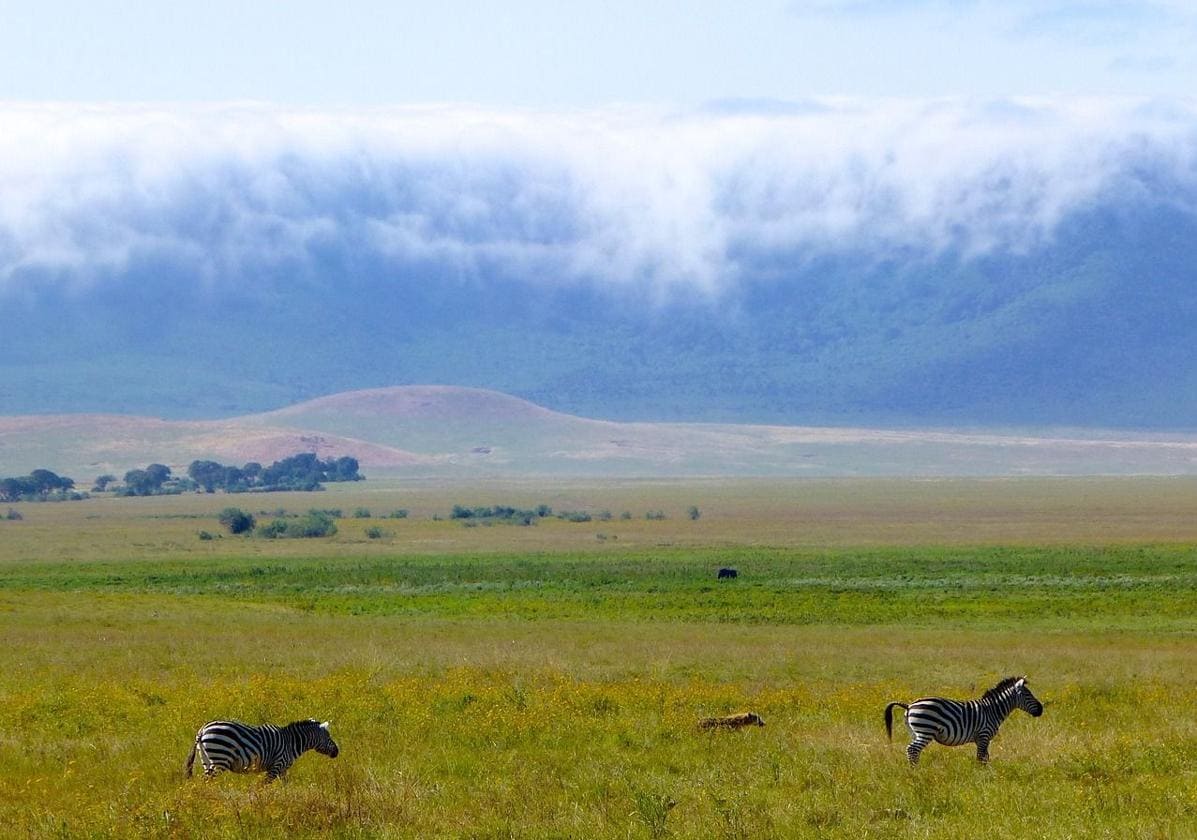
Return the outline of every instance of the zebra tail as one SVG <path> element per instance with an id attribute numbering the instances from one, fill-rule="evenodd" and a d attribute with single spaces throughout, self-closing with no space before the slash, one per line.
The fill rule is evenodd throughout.
<path id="1" fill-rule="evenodd" d="M 894 706 L 900 706 L 905 710 L 909 710 L 909 705 L 896 701 L 888 704 L 885 709 L 885 720 L 887 736 L 892 742 L 892 732 L 893 710 Z"/>
<path id="2" fill-rule="evenodd" d="M 193 776 L 193 767 L 199 743 L 199 738 L 197 737 L 193 745 L 185 766 L 185 776 L 189 778 Z"/>

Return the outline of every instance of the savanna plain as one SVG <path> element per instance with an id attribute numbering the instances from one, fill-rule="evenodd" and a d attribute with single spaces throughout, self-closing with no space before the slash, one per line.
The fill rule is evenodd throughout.
<path id="1" fill-rule="evenodd" d="M 1197 480 L 1190 478 L 1018 478 L 986 480 L 379 481 L 332 486 L 324 493 L 197 495 L 12 505 L 18 517 L 0 521 L 0 834 L 39 837 L 261 837 L 726 838 L 1197 837 Z M 1047 711 L 1036 720 L 1018 711 L 1005 722 L 984 767 L 969 748 L 929 747 L 916 769 L 906 763 L 904 726 L 887 742 L 882 714 L 886 702 L 926 696 L 975 697 L 1007 675 L 1024 675 Z M 215 717 L 281 723 L 308 717 L 330 720 L 341 756 L 304 755 L 283 782 L 265 786 L 262 775 L 185 778 L 183 768 L 198 726 Z M 231 504 L 264 519 L 314 508 L 341 509 L 336 535 L 314 540 L 229 535 L 216 519 Z M 541 506 L 591 514 L 589 522 L 545 517 L 528 526 L 449 518 L 453 506 Z M 699 718 L 751 709 L 765 718 L 764 728 L 704 733 Z M 735 580 L 716 580 L 722 566 L 738 570 Z"/>

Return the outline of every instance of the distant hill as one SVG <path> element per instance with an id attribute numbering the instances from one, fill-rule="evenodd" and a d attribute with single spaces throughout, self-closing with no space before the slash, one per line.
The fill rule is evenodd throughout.
<path id="1" fill-rule="evenodd" d="M 406 386 L 334 394 L 272 412 L 217 421 L 177 421 L 106 415 L 0 416 L 0 475 L 18 475 L 42 466 L 74 478 L 82 485 L 100 475 L 161 462 L 181 472 L 195 458 L 240 465 L 250 460 L 267 463 L 298 452 L 313 452 L 322 457 L 357 456 L 365 474 L 460 477 L 505 476 L 878 476 L 1154 474 L 1197 475 L 1197 436 L 1098 433 L 1041 434 L 719 424 L 625 423 L 587 419 L 552 411 L 518 398 L 491 391 L 445 386 Z"/>

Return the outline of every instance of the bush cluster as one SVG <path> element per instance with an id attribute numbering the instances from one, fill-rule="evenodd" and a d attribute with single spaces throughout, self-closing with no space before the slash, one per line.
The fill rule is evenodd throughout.
<path id="1" fill-rule="evenodd" d="M 268 523 L 259 527 L 254 516 L 236 507 L 229 507 L 222 510 L 217 520 L 232 534 L 255 534 L 266 539 L 285 538 L 309 538 L 330 536 L 337 533 L 337 527 L 334 520 L 340 516 L 340 511 L 313 509 L 302 515 L 287 517 L 281 509 L 275 512 L 276 516 Z M 205 538 L 201 532 L 201 539 L 212 539 L 211 535 Z"/>
<path id="2" fill-rule="evenodd" d="M 174 476 L 170 467 L 155 462 L 142 469 L 130 470 L 124 474 L 124 484 L 111 487 L 115 493 L 122 496 L 142 496 L 175 495 L 196 490 L 197 484 L 187 476 Z M 112 476 L 99 476 L 96 481 L 96 488 L 103 490 L 108 488 L 111 483 Z"/>
<path id="3" fill-rule="evenodd" d="M 305 514 L 293 519 L 276 519 L 258 529 L 258 534 L 263 537 L 271 539 L 278 538 L 315 538 L 331 536 L 337 533 L 337 527 L 333 518 L 326 511 L 312 510 Z"/>
<path id="4" fill-rule="evenodd" d="M 252 491 L 280 491 L 289 490 L 312 491 L 323 490 L 323 482 L 359 481 L 365 478 L 360 474 L 358 460 L 349 456 L 321 461 L 315 453 L 300 453 L 273 463 L 267 468 L 256 462 L 249 462 L 241 467 L 229 466 L 208 460 L 195 460 L 188 466 L 188 475 L 197 487 L 209 493 L 221 490 L 231 493 Z"/>
<path id="5" fill-rule="evenodd" d="M 450 519 L 461 520 L 466 520 L 468 524 L 475 521 L 495 521 L 521 525 L 532 525 L 539 519 L 552 515 L 552 509 L 548 506 L 542 504 L 533 509 L 523 509 L 510 506 L 498 506 L 468 507 L 461 505 L 454 505 L 450 514 Z"/>

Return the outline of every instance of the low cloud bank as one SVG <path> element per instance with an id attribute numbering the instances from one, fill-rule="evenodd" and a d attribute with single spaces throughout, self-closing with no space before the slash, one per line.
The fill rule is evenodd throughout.
<path id="1" fill-rule="evenodd" d="M 214 289 L 315 270 L 327 254 L 352 255 L 386 266 L 435 266 L 437 275 L 506 276 L 553 284 L 588 283 L 666 295 L 678 290 L 717 294 L 764 259 L 797 259 L 834 251 L 900 251 L 915 254 L 1023 252 L 1049 241 L 1063 218 L 1098 201 L 1167 203 L 1197 213 L 1197 107 L 1189 103 L 1130 100 L 860 101 L 821 100 L 803 103 L 719 102 L 693 113 L 629 108 L 579 112 L 484 111 L 458 107 L 315 111 L 248 105 L 175 107 L 8 105 L 0 107 L 0 293 L 34 294 L 43 285 L 90 288 L 137 275 L 140 282 L 199 283 Z"/>

